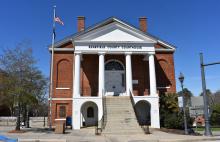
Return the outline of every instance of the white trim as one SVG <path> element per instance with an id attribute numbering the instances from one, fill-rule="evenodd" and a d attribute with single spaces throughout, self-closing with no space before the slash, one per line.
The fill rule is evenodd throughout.
<path id="1" fill-rule="evenodd" d="M 155 51 L 158 52 L 174 52 L 176 50 L 174 49 L 167 49 L 159 48 L 155 48 Z"/>
<path id="2" fill-rule="evenodd" d="M 71 88 L 63 88 L 59 87 L 61 88 L 55 88 L 58 90 L 67 90 Z"/>
<path id="3" fill-rule="evenodd" d="M 160 42 L 161 44 L 166 46 L 170 48 L 175 50 L 175 47 L 168 44 L 160 40 L 157 40 L 159 44 Z"/>
<path id="4" fill-rule="evenodd" d="M 74 100 L 71 98 L 52 98 L 52 100 L 63 100 L 65 101 L 70 100 Z M 49 99 L 48 98 L 48 100 L 49 100 Z"/>
<path id="5" fill-rule="evenodd" d="M 169 89 L 170 87 L 171 86 L 167 86 L 163 87 L 156 87 L 159 89 Z"/>
<path id="6" fill-rule="evenodd" d="M 54 48 L 54 51 L 74 51 L 74 48 Z M 52 51 L 52 48 L 49 48 L 49 51 Z"/>

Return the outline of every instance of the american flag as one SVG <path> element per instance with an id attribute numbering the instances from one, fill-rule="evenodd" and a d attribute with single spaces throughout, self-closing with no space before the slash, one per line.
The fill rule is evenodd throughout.
<path id="1" fill-rule="evenodd" d="M 60 23 L 58 24 L 64 25 L 64 23 L 60 18 L 56 16 L 54 19 L 54 21 Z"/>

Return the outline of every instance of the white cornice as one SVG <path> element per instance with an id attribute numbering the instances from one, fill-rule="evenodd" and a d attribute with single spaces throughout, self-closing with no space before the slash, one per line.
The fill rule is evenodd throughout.
<path id="1" fill-rule="evenodd" d="M 54 51 L 74 51 L 74 48 L 54 48 Z M 49 48 L 49 51 L 52 51 L 52 48 Z"/>
<path id="2" fill-rule="evenodd" d="M 159 48 L 155 48 L 155 51 L 158 52 L 174 52 L 176 50 L 174 49 L 169 49 Z"/>

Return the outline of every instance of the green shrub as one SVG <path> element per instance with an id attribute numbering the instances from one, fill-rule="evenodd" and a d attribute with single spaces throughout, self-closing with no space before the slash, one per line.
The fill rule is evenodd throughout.
<path id="1" fill-rule="evenodd" d="M 184 125 L 182 124 L 184 124 L 183 121 L 183 117 L 180 117 L 180 115 L 175 113 L 169 114 L 171 113 L 168 113 L 165 118 L 164 121 L 164 127 L 174 129 L 182 129 Z"/>
<path id="2" fill-rule="evenodd" d="M 161 127 L 163 127 L 173 129 L 184 129 L 184 120 L 183 111 L 179 109 L 178 104 L 177 97 L 179 96 L 175 93 L 168 93 L 160 96 L 160 121 Z M 186 126 L 190 127 L 192 126 L 193 120 L 194 119 L 190 118 L 188 114 L 189 114 L 188 110 L 186 108 L 187 123 L 188 125 Z"/>
<path id="3" fill-rule="evenodd" d="M 210 119 L 210 121 L 211 125 L 215 125 L 213 126 L 218 125 L 220 125 L 220 104 L 219 103 L 212 106 L 212 113 Z"/>
<path id="4" fill-rule="evenodd" d="M 178 112 L 180 113 L 167 113 L 167 114 L 164 120 L 164 126 L 165 128 L 176 129 L 184 129 L 184 117 L 183 112 Z M 193 122 L 193 118 L 190 118 L 187 114 L 186 118 L 187 116 L 187 127 L 189 128 L 191 127 Z"/>

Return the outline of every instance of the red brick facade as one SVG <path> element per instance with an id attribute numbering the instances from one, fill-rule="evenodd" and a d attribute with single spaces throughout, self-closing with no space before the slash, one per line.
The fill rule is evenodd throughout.
<path id="1" fill-rule="evenodd" d="M 72 92 L 73 86 L 73 76 L 74 56 L 74 52 L 55 52 L 54 57 L 54 71 L 53 75 L 54 85 L 54 93 L 53 98 L 72 98 L 73 90 Z M 176 87 L 174 65 L 173 52 L 167 53 L 161 52 L 157 52 L 155 56 L 155 63 L 157 83 L 157 87 L 169 87 L 167 88 L 158 88 L 159 94 L 169 92 L 176 92 Z M 98 96 L 98 55 L 83 55 L 81 63 L 81 92 L 82 96 Z M 133 84 L 133 92 L 135 96 L 149 95 L 149 65 L 148 61 L 143 60 L 145 55 L 132 55 L 132 72 L 133 80 L 138 80 L 138 84 Z M 64 105 L 67 107 L 67 111 L 66 116 L 72 116 L 72 100 L 57 100 L 52 102 L 52 114 L 53 118 L 59 118 L 58 114 L 56 114 L 59 109 L 59 105 Z M 121 61 L 125 66 L 125 55 L 105 55 L 105 62 L 111 59 L 115 59 Z M 55 89 L 60 87 L 68 88 L 70 89 Z M 67 45 L 68 47 L 71 45 Z"/>
<path id="2" fill-rule="evenodd" d="M 53 88 L 52 115 L 53 125 L 56 119 L 60 119 L 59 109 L 61 109 L 61 106 L 65 106 L 66 110 L 65 117 L 72 116 L 72 101 L 71 99 L 73 94 L 74 66 L 74 51 L 56 51 L 54 54 L 53 84 Z M 159 95 L 168 92 L 176 92 L 176 87 L 174 65 L 174 52 L 172 51 L 168 52 L 156 51 L 155 58 L 156 79 Z M 81 68 L 81 96 L 98 96 L 98 81 L 99 59 L 98 54 L 86 54 L 82 55 Z M 138 84 L 133 84 L 133 91 L 134 95 L 138 96 L 149 95 L 150 86 L 149 83 L 149 64 L 147 60 L 143 60 L 145 56 L 143 55 L 131 55 L 132 65 L 132 76 L 133 80 L 138 80 Z M 120 61 L 125 67 L 125 55 L 111 55 L 105 54 L 105 62 L 111 59 L 115 59 Z M 78 24 L 78 31 L 84 30 L 84 22 L 81 18 Z M 59 46 L 59 48 L 74 48 L 71 42 Z M 156 43 L 155 48 L 158 49 L 167 48 Z M 141 30 L 146 30 L 145 28 Z"/>

